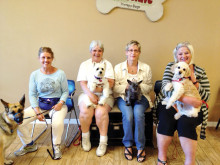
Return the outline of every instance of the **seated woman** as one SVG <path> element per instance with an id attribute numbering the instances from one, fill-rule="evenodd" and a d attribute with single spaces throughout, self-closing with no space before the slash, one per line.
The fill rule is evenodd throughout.
<path id="1" fill-rule="evenodd" d="M 24 110 L 24 118 L 30 117 L 32 118 L 25 119 L 23 123 L 18 128 L 18 134 L 23 144 L 23 146 L 17 151 L 15 153 L 16 156 L 20 156 L 30 152 L 36 151 L 38 147 L 34 143 L 31 137 L 31 133 L 28 131 L 27 124 L 37 119 L 41 121 L 45 120 L 44 115 L 49 113 L 50 117 L 52 117 L 52 124 L 53 132 L 52 130 L 53 136 L 54 159 L 59 159 L 63 156 L 60 149 L 61 139 L 64 128 L 64 119 L 67 113 L 67 106 L 64 104 L 68 96 L 68 86 L 67 79 L 65 74 L 62 70 L 55 67 L 52 64 L 54 58 L 54 54 L 50 47 L 40 47 L 38 56 L 41 66 L 41 68 L 31 73 L 29 85 L 29 97 L 31 106 Z M 53 105 L 48 109 L 47 105 Z M 45 102 L 49 104 L 44 105 Z"/>
<path id="2" fill-rule="evenodd" d="M 169 63 L 166 68 L 163 76 L 162 87 L 161 91 L 159 95 L 155 101 L 154 120 L 157 124 L 159 119 L 159 122 L 157 132 L 158 158 L 158 164 L 167 165 L 167 154 L 168 148 L 172 140 L 175 131 L 177 130 L 179 138 L 183 151 L 185 155 L 185 164 L 190 165 L 195 164 L 195 159 L 197 144 L 197 138 L 196 127 L 202 123 L 200 138 L 205 139 L 205 129 L 207 124 L 208 114 L 208 108 L 205 103 L 201 100 L 208 101 L 210 94 L 210 85 L 205 70 L 201 68 L 194 64 L 194 52 L 193 47 L 190 43 L 186 42 L 180 42 L 176 47 L 173 52 L 175 62 Z M 184 115 L 179 118 L 178 120 L 174 119 L 174 116 L 178 110 L 175 105 L 169 109 L 166 109 L 166 105 L 162 105 L 161 102 L 165 97 L 171 97 L 173 90 L 166 92 L 163 90 L 166 84 L 172 81 L 173 74 L 171 68 L 176 62 L 185 62 L 190 65 L 191 73 L 190 79 L 197 88 L 202 100 L 193 97 L 182 95 L 179 100 L 185 104 L 189 104 L 197 108 L 202 105 L 201 110 L 198 115 L 198 117 L 188 117 Z"/>
<path id="3" fill-rule="evenodd" d="M 133 155 L 132 146 L 135 141 L 137 149 L 138 150 L 137 155 L 137 162 L 143 162 L 146 156 L 145 149 L 145 117 L 144 113 L 147 108 L 152 105 L 149 94 L 152 89 L 152 77 L 151 68 L 146 64 L 138 60 L 141 52 L 141 46 L 138 41 L 131 40 L 126 46 L 125 52 L 126 54 L 127 60 L 115 66 L 114 70 L 115 72 L 115 80 L 114 93 L 117 100 L 117 104 L 119 108 L 122 113 L 123 128 L 124 132 L 123 143 L 125 147 L 125 151 L 124 155 L 127 160 L 133 160 Z M 125 96 L 125 91 L 129 86 L 127 80 L 134 80 L 138 82 L 142 80 L 140 84 L 141 92 L 141 101 L 133 100 L 130 106 L 126 105 Z M 135 125 L 133 132 L 133 124 Z"/>
<path id="4" fill-rule="evenodd" d="M 110 94 L 106 101 L 105 105 L 98 105 L 99 99 L 99 95 L 103 90 L 103 86 L 97 86 L 92 93 L 88 87 L 88 84 L 92 82 L 95 76 L 93 71 L 96 64 L 105 63 L 105 76 L 109 83 L 109 90 L 112 94 L 111 90 L 114 84 L 114 73 L 113 68 L 110 62 L 103 58 L 104 46 L 100 41 L 93 40 L 90 45 L 90 50 L 91 58 L 83 62 L 80 66 L 77 78 L 83 91 L 80 95 L 78 99 L 78 103 L 80 111 L 79 118 L 81 126 L 82 132 L 82 147 L 84 151 L 88 151 L 91 149 L 90 134 L 89 130 L 91 125 L 93 116 L 95 116 L 97 127 L 98 125 L 100 136 L 100 142 L 98 147 L 96 151 L 96 156 L 102 156 L 106 153 L 107 147 L 107 143 L 108 139 L 107 134 L 109 121 L 109 117 L 108 113 L 112 108 L 114 104 L 114 97 Z M 96 106 L 88 106 L 85 102 L 89 96 L 89 100 Z"/>

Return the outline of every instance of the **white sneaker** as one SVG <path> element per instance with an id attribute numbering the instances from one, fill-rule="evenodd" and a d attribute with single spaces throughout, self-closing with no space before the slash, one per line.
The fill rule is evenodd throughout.
<path id="1" fill-rule="evenodd" d="M 17 156 L 21 156 L 26 154 L 27 153 L 36 151 L 38 149 L 36 143 L 32 144 L 34 145 L 25 145 L 23 146 L 18 150 L 13 153 Z"/>
<path id="2" fill-rule="evenodd" d="M 105 142 L 100 142 L 98 147 L 96 151 L 96 155 L 98 156 L 102 156 L 105 155 L 107 148 L 107 143 Z"/>
<path id="3" fill-rule="evenodd" d="M 82 137 L 82 146 L 83 150 L 87 152 L 90 151 L 91 147 L 90 136 L 86 137 Z"/>
<path id="4" fill-rule="evenodd" d="M 58 144 L 56 145 L 54 145 L 54 159 L 56 160 L 61 159 L 62 155 L 61 148 L 60 150 L 60 145 Z"/>

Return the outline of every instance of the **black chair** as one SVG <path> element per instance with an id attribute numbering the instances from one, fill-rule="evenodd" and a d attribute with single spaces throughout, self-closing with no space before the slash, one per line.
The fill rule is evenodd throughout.
<path id="1" fill-rule="evenodd" d="M 154 89 L 155 95 L 155 97 L 159 95 L 162 85 L 162 80 L 157 80 L 155 83 Z"/>
<path id="2" fill-rule="evenodd" d="M 69 95 L 66 101 L 66 104 L 68 108 L 69 118 L 68 117 L 68 122 L 66 130 L 65 139 L 65 146 L 69 147 L 69 146 L 77 134 L 79 130 L 79 124 L 78 119 L 75 108 L 74 104 L 73 97 L 75 93 L 75 84 L 74 80 L 67 80 L 68 82 Z M 72 115 L 73 111 L 74 112 L 75 118 L 74 124 L 75 124 L 77 128 L 74 133 L 74 135 L 71 135 L 71 139 L 69 143 L 67 145 L 67 138 L 69 130 L 70 122 Z M 41 133 L 33 140 L 34 142 L 47 130 L 48 126 L 48 124 L 46 120 L 45 121 L 45 127 Z M 33 123 L 31 138 L 32 136 L 33 138 L 35 126 L 36 124 L 36 119 Z M 46 115 L 45 116 L 46 119 L 50 119 L 49 115 L 48 114 Z"/>

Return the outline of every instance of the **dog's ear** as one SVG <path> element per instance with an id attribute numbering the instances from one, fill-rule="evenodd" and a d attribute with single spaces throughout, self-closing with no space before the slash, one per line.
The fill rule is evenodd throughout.
<path id="1" fill-rule="evenodd" d="M 177 67 L 178 63 L 175 63 L 175 64 L 171 66 L 171 70 L 173 74 L 176 67 Z"/>
<path id="2" fill-rule="evenodd" d="M 186 77 L 190 77 L 191 75 L 191 70 L 188 66 L 186 69 Z"/>
<path id="3" fill-rule="evenodd" d="M 104 70 L 106 70 L 106 63 L 104 61 Z"/>
<path id="4" fill-rule="evenodd" d="M 4 100 L 0 99 L 5 108 L 6 112 L 8 112 L 9 107 L 9 103 L 5 102 Z"/>
<path id="5" fill-rule="evenodd" d="M 127 81 L 129 84 L 130 86 L 132 83 L 128 78 L 127 80 Z"/>
<path id="6" fill-rule="evenodd" d="M 24 108 L 25 103 L 25 93 L 19 102 Z"/>
<path id="7" fill-rule="evenodd" d="M 138 82 L 138 85 L 142 83 L 143 80 L 142 80 Z"/>

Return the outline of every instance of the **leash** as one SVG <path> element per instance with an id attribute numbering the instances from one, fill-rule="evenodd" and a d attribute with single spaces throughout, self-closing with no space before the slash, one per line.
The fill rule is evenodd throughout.
<path id="1" fill-rule="evenodd" d="M 207 109 L 209 108 L 208 103 L 207 105 L 207 101 L 206 103 L 203 99 L 202 102 L 203 103 L 206 105 Z"/>
<path id="2" fill-rule="evenodd" d="M 78 130 L 79 128 L 78 135 L 75 139 L 76 140 L 72 140 L 74 141 L 72 142 L 74 146 L 79 146 L 82 138 L 82 134 L 81 127 L 82 126 L 79 126 Z"/>
<path id="3" fill-rule="evenodd" d="M 55 157 L 54 154 L 53 139 L 52 126 L 52 120 L 53 114 L 56 112 L 52 112 L 51 117 L 51 142 L 52 144 L 53 156 L 50 152 L 48 148 L 47 151 L 52 159 L 55 160 L 54 157 Z"/>
<path id="4" fill-rule="evenodd" d="M 35 115 L 24 118 L 22 119 L 27 119 L 38 116 L 39 115 L 46 113 L 51 110 L 44 110 L 44 112 L 39 113 Z"/>

